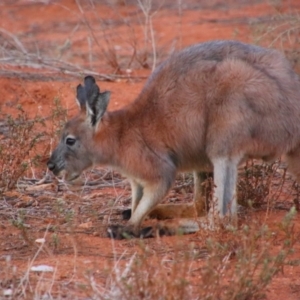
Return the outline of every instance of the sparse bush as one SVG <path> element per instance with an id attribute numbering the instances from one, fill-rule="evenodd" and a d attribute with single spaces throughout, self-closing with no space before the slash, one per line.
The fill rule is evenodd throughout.
<path id="1" fill-rule="evenodd" d="M 19 179 L 31 168 L 38 166 L 45 156 L 49 155 L 49 146 L 51 149 L 51 144 L 54 138 L 56 140 L 67 119 L 67 111 L 62 105 L 60 99 L 56 97 L 53 101 L 52 109 L 50 117 L 51 123 L 50 129 L 46 129 L 45 119 L 37 116 L 31 119 L 26 111 L 20 106 L 17 107 L 17 112 L 16 117 L 6 114 L 0 112 L 2 129 L 0 132 L 0 192 L 2 192 L 14 188 Z"/>
<path id="2" fill-rule="evenodd" d="M 66 108 L 64 108 L 59 97 L 55 97 L 53 101 L 53 104 L 51 108 L 52 109 L 50 117 L 51 121 L 50 126 L 51 124 L 51 130 L 50 135 L 55 138 L 60 137 L 62 129 L 67 121 L 67 113 L 68 113 Z"/>
<path id="3" fill-rule="evenodd" d="M 297 211 L 299 210 L 299 189 L 298 185 L 287 173 L 287 167 L 285 163 L 279 160 L 278 160 L 273 163 L 267 163 L 251 159 L 245 163 L 240 171 L 237 187 L 237 196 L 239 204 L 245 207 L 258 208 L 267 208 L 267 211 L 274 208 L 280 198 L 285 197 L 281 194 L 283 190 L 289 191 L 289 193 L 285 192 L 285 195 L 293 196 Z M 287 209 L 292 206 L 292 202 L 289 203 L 286 208 Z"/>
<path id="4" fill-rule="evenodd" d="M 266 199 L 270 193 L 272 182 L 274 180 L 278 166 L 278 162 L 272 164 L 268 164 L 260 162 L 253 160 L 248 160 L 244 165 L 242 174 L 240 174 L 238 182 L 238 203 L 244 206 L 257 207 L 263 206 L 262 204 L 266 203 Z M 285 178 L 283 177 L 280 179 L 284 182 Z"/>
<path id="5" fill-rule="evenodd" d="M 284 266 L 289 264 L 288 257 L 293 251 L 293 246 L 296 240 L 293 230 L 293 219 L 295 215 L 295 209 L 292 209 L 278 225 L 275 238 L 273 231 L 266 225 L 255 221 L 248 225 L 244 225 L 241 229 L 224 230 L 218 233 L 210 232 L 204 239 L 199 232 L 200 239 L 198 243 L 202 246 L 192 242 L 188 248 L 179 241 L 172 251 L 159 256 L 145 244 L 141 243 L 139 253 L 136 253 L 122 265 L 123 257 L 117 258 L 105 286 L 95 282 L 93 276 L 89 275 L 89 281 L 95 295 L 101 299 L 204 299 L 211 300 L 216 299 L 233 300 L 264 299 L 266 292 L 266 288 L 277 274 L 283 271 Z M 274 250 L 274 246 L 277 238 L 281 240 L 280 245 Z"/>
<path id="6" fill-rule="evenodd" d="M 282 50 L 290 61 L 294 67 L 297 72 L 300 73 L 300 53 L 299 49 L 300 33 L 300 19 L 299 14 L 295 13 L 281 13 L 278 10 L 277 14 L 273 15 L 267 23 L 267 25 L 264 23 L 257 23 L 253 26 L 254 38 L 254 42 L 261 45 L 278 49 Z"/>
<path id="7" fill-rule="evenodd" d="M 156 66 L 158 61 L 158 57 L 157 44 L 153 22 L 154 18 L 165 2 L 156 2 L 152 0 L 139 0 L 133 1 L 130 5 L 136 7 L 135 14 L 130 13 L 126 15 L 120 10 L 120 6 L 114 1 L 106 1 L 111 10 L 112 17 L 109 21 L 95 14 L 96 23 L 85 16 L 96 6 L 96 1 L 92 0 L 89 5 L 83 5 L 83 1 L 76 1 L 85 23 L 90 33 L 89 44 L 90 51 L 89 55 L 90 65 L 94 55 L 96 57 L 102 56 L 108 65 L 113 69 L 115 73 L 121 73 L 125 70 L 136 67 L 140 67 L 153 70 Z M 93 44 L 97 46 L 97 51 L 93 51 Z M 126 45 L 121 47 L 120 41 Z M 125 0 L 123 5 L 127 5 Z M 100 36 L 96 32 L 101 32 Z M 97 25 L 99 29 L 96 30 Z"/>
<path id="8" fill-rule="evenodd" d="M 32 119 L 31 120 L 20 105 L 18 108 L 18 113 L 16 119 L 9 115 L 2 114 L 3 124 L 4 131 L 0 137 L 1 141 L 0 148 L 0 192 L 3 191 L 8 190 L 14 187 L 20 177 L 31 167 L 39 163 L 40 156 L 36 150 L 42 138 L 45 134 L 44 127 L 44 120 L 38 116 Z"/>
<path id="9" fill-rule="evenodd" d="M 265 298 L 266 288 L 276 274 L 283 271 L 284 265 L 288 264 L 288 257 L 293 251 L 293 246 L 296 240 L 293 230 L 292 221 L 296 213 L 294 207 L 278 225 L 277 238 L 281 237 L 281 243 L 274 254 L 274 232 L 267 225 L 254 221 L 249 225 L 243 225 L 241 229 L 237 230 L 233 230 L 224 237 L 210 238 L 206 242 L 208 250 L 208 258 L 202 271 L 202 292 L 200 292 L 200 299 L 234 299 L 238 300 L 257 299 L 261 299 Z"/>

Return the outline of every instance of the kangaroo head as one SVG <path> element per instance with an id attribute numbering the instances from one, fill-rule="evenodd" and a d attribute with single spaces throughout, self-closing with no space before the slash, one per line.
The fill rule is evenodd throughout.
<path id="1" fill-rule="evenodd" d="M 95 132 L 97 132 L 99 124 L 106 110 L 110 96 L 110 92 L 106 92 L 100 93 L 100 90 L 92 76 L 87 76 L 84 80 L 84 85 L 77 85 L 77 102 L 80 108 L 80 113 L 75 117 L 66 123 L 59 143 L 57 147 L 53 152 L 47 164 L 48 168 L 57 176 L 61 177 L 63 176 L 67 181 L 71 181 L 79 177 L 82 172 L 93 165 L 93 157 L 92 153 L 94 149 L 94 143 L 93 139 Z"/>

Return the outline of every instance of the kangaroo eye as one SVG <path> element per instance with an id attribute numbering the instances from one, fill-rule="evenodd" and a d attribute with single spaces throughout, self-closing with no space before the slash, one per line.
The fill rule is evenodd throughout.
<path id="1" fill-rule="evenodd" d="M 75 144 L 76 140 L 77 139 L 73 138 L 68 137 L 66 140 L 66 144 L 69 146 L 73 146 Z"/>

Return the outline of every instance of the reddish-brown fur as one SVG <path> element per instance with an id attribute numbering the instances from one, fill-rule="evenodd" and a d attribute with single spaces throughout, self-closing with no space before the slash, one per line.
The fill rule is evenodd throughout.
<path id="1" fill-rule="evenodd" d="M 67 179 L 71 180 L 79 175 L 83 170 L 96 164 L 109 165 L 115 168 L 129 178 L 133 192 L 132 216 L 125 231 L 137 234 L 141 223 L 145 216 L 151 212 L 168 191 L 174 180 L 177 171 L 194 171 L 196 180 L 196 173 L 213 171 L 216 186 L 215 197 L 218 201 L 217 210 L 221 216 L 227 214 L 235 216 L 236 212 L 235 189 L 238 163 L 249 157 L 257 157 L 267 160 L 273 159 L 283 154 L 292 162 L 291 170 L 299 177 L 300 171 L 299 153 L 300 137 L 300 88 L 299 79 L 286 59 L 277 51 L 231 41 L 216 41 L 193 46 L 173 55 L 156 69 L 147 82 L 139 97 L 130 105 L 121 110 L 106 113 L 108 94 L 98 92 L 92 77 L 86 77 L 85 87 L 79 87 L 77 96 L 81 109 L 80 115 L 66 124 L 60 145 L 54 152 L 47 166 L 57 174 L 64 170 Z M 203 198 L 198 187 L 194 199 Z M 66 145 L 68 137 L 70 144 L 74 139 L 74 145 Z M 195 184 L 201 184 L 200 178 Z"/>

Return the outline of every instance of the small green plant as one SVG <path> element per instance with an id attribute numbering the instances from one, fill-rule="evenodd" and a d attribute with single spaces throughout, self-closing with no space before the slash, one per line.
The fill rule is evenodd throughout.
<path id="1" fill-rule="evenodd" d="M 26 215 L 24 210 L 20 209 L 17 213 L 16 218 L 12 219 L 11 222 L 13 226 L 20 230 L 21 235 L 24 240 L 28 245 L 32 245 L 32 240 L 29 236 L 28 229 L 28 225 L 25 224 Z"/>
<path id="2" fill-rule="evenodd" d="M 11 220 L 12 225 L 19 229 L 23 230 L 26 226 L 25 225 L 25 212 L 21 209 L 18 211 L 17 218 Z"/>
<path id="3" fill-rule="evenodd" d="M 57 213 L 57 218 L 60 220 L 64 219 L 63 220 L 70 225 L 73 223 L 75 213 L 73 209 L 69 207 L 68 206 L 64 199 L 60 198 L 58 198 L 54 206 Z"/>
<path id="4" fill-rule="evenodd" d="M 60 244 L 60 239 L 58 234 L 57 233 L 53 233 L 52 236 L 52 242 L 54 250 L 57 250 Z"/>

